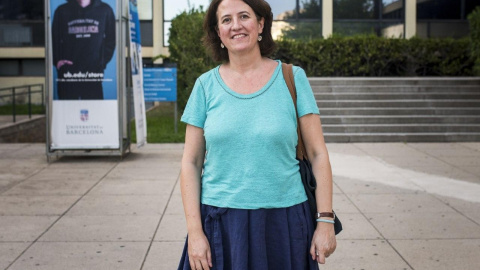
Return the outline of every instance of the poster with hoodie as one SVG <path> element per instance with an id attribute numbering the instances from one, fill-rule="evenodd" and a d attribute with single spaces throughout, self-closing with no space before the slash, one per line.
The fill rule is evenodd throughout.
<path id="1" fill-rule="evenodd" d="M 116 36 L 116 0 L 49 0 L 51 15 L 51 28 L 52 74 L 53 78 L 52 93 L 52 125 L 51 134 L 52 138 L 51 149 L 118 149 L 120 144 L 119 131 L 117 77 Z"/>
<path id="2" fill-rule="evenodd" d="M 144 92 L 143 85 L 143 68 L 141 46 L 140 24 L 137 7 L 137 0 L 129 0 L 129 25 L 130 41 L 131 69 L 133 89 L 133 94 L 136 129 L 136 143 L 137 147 L 143 146 L 146 142 L 147 133 Z"/>

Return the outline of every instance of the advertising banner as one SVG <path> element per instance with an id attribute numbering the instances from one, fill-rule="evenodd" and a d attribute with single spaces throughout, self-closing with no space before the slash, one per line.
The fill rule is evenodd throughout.
<path id="1" fill-rule="evenodd" d="M 50 4 L 51 19 L 51 45 L 52 61 L 51 74 L 53 83 L 50 94 L 52 98 L 51 117 L 51 149 L 116 149 L 120 147 L 117 73 L 116 40 L 116 14 L 117 0 L 48 0 Z"/>
<path id="2" fill-rule="evenodd" d="M 144 68 L 143 71 L 145 98 L 146 101 L 171 102 L 177 102 L 177 68 L 172 68 L 154 67 L 152 68 Z"/>
<path id="3" fill-rule="evenodd" d="M 147 132 L 146 121 L 145 104 L 143 86 L 142 60 L 141 45 L 140 24 L 139 20 L 136 0 L 129 0 L 129 19 L 130 41 L 131 69 L 133 90 L 136 130 L 136 137 L 137 147 L 140 147 L 146 143 Z"/>

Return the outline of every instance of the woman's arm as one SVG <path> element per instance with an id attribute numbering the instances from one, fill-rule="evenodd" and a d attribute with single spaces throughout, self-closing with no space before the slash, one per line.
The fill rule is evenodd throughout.
<path id="1" fill-rule="evenodd" d="M 300 118 L 300 125 L 302 136 L 309 159 L 312 165 L 313 172 L 317 183 L 316 195 L 317 205 L 317 212 L 332 212 L 332 195 L 333 191 L 332 172 L 327 149 L 325 143 L 319 115 L 315 114 L 308 114 Z M 312 244 L 310 252 L 314 261 L 315 259 L 321 264 L 325 263 L 325 258 L 335 251 L 336 245 L 335 233 L 333 224 L 322 222 L 317 222 L 316 229 L 312 240 Z"/>
<path id="2" fill-rule="evenodd" d="M 182 161 L 182 166 L 180 180 L 182 198 L 187 225 L 188 235 L 188 251 L 191 269 L 210 269 L 212 266 L 211 253 L 209 244 L 202 227 L 200 207 L 201 185 L 201 176 L 205 154 L 205 146 L 204 133 L 203 129 L 191 125 L 187 125 L 185 139 L 185 146 Z"/>

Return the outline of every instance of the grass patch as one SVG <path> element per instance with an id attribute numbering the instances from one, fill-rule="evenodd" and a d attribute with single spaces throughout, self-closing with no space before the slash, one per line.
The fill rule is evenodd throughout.
<path id="1" fill-rule="evenodd" d="M 152 109 L 146 113 L 147 121 L 147 143 L 184 143 L 185 139 L 185 134 L 186 124 L 181 122 L 180 121 L 180 114 L 178 114 L 178 121 L 177 123 L 178 133 L 175 133 L 174 128 L 174 105 L 170 103 L 161 103 L 160 105 Z M 136 136 L 135 123 L 133 120 L 131 123 L 131 133 L 132 143 L 136 143 Z"/>
<path id="2" fill-rule="evenodd" d="M 17 104 L 15 107 L 17 116 L 18 115 L 28 115 L 28 105 L 24 104 Z M 1 105 L 0 108 L 0 115 L 12 115 L 13 110 L 13 106 L 10 104 L 6 104 L 8 105 Z M 45 114 L 45 107 L 41 105 L 33 105 L 32 103 L 31 108 L 31 113 L 34 114 Z"/>

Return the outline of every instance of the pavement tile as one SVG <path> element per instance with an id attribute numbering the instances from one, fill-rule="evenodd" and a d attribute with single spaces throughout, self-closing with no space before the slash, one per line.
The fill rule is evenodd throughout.
<path id="1" fill-rule="evenodd" d="M 413 149 L 405 144 L 401 143 L 390 143 L 386 144 L 382 143 L 353 143 L 353 145 L 357 147 L 369 155 L 377 157 L 407 157 L 416 156 L 422 153 L 414 149 Z"/>
<path id="2" fill-rule="evenodd" d="M 161 215 L 169 198 L 165 196 L 139 195 L 87 195 L 80 200 L 66 215 L 81 216 L 105 216 L 124 215 L 129 216 L 134 215 L 143 216 L 152 216 Z"/>
<path id="3" fill-rule="evenodd" d="M 34 195 L 83 195 L 92 187 L 98 182 L 96 181 L 65 180 L 46 180 L 40 181 L 32 180 L 28 180 L 16 185 L 1 195 Z"/>
<path id="4" fill-rule="evenodd" d="M 177 214 L 175 215 L 165 215 L 163 216 L 159 227 L 155 237 L 155 241 L 185 241 L 187 233 L 185 216 L 183 214 L 179 215 Z"/>
<path id="5" fill-rule="evenodd" d="M 402 168 L 408 168 L 411 166 L 419 167 L 426 166 L 444 166 L 448 164 L 446 162 L 437 158 L 431 157 L 425 154 L 421 155 L 413 156 L 398 157 L 396 156 L 378 157 L 378 159 L 387 164 Z"/>
<path id="6" fill-rule="evenodd" d="M 24 270 L 28 269 L 43 270 L 67 270 L 106 269 L 127 270 L 140 269 L 143 259 L 150 242 L 54 242 L 37 242 L 22 255 L 8 270 Z"/>
<path id="7" fill-rule="evenodd" d="M 153 237 L 156 228 L 161 216 L 64 216 L 45 234 L 38 240 L 41 242 L 102 242 L 125 241 L 150 241 Z"/>
<path id="8" fill-rule="evenodd" d="M 393 212 L 391 213 L 365 213 L 367 217 L 386 239 L 398 239 L 402 240 L 407 239 L 459 239 L 480 238 L 480 226 L 458 213 L 421 213 L 417 212 L 407 213 L 399 213 Z"/>
<path id="9" fill-rule="evenodd" d="M 146 259 L 144 266 L 141 270 L 168 270 L 177 269 L 179 264 L 182 253 L 184 246 L 184 241 L 180 242 L 153 242 Z"/>
<path id="10" fill-rule="evenodd" d="M 174 194 L 173 194 L 169 201 L 167 208 L 165 212 L 166 215 L 183 215 L 184 213 L 183 204 L 181 196 L 181 194 L 176 195 Z"/>
<path id="11" fill-rule="evenodd" d="M 464 213 L 464 215 L 473 220 L 480 226 L 480 211 L 476 211 L 474 212 L 468 212 Z"/>
<path id="12" fill-rule="evenodd" d="M 473 149 L 477 151 L 480 151 L 480 144 L 475 142 L 468 142 L 464 143 L 459 143 L 460 145 Z"/>
<path id="13" fill-rule="evenodd" d="M 475 175 L 479 178 L 480 178 L 480 166 L 459 166 L 460 169 L 465 170 L 465 171 Z M 478 181 L 477 182 L 478 184 Z"/>
<path id="14" fill-rule="evenodd" d="M 387 184 L 392 182 L 387 179 L 383 181 L 374 182 L 366 181 L 358 179 L 353 179 L 346 177 L 338 176 L 340 177 L 334 177 L 334 181 L 344 193 L 349 194 L 391 194 L 416 193 L 424 191 L 419 187 L 411 182 L 406 181 L 404 186 L 409 188 L 401 188 Z"/>
<path id="15" fill-rule="evenodd" d="M 440 159 L 445 162 L 454 166 L 461 167 L 476 167 L 480 166 L 480 155 L 476 157 L 455 156 L 440 157 L 437 159 Z"/>
<path id="16" fill-rule="evenodd" d="M 448 165 L 442 166 L 424 166 L 418 167 L 414 166 L 408 167 L 407 171 L 408 170 L 412 172 L 416 172 L 426 174 L 443 177 L 449 178 L 453 180 L 465 181 L 475 183 L 480 183 L 480 176 L 474 174 L 469 172 L 465 169 L 460 169 L 454 166 Z M 480 169 L 479 172 L 480 174 Z"/>
<path id="17" fill-rule="evenodd" d="M 79 196 L 24 196 L 16 195 L 14 196 L 0 196 L 0 216 L 42 216 L 46 215 L 51 216 L 57 216 L 61 215 L 78 200 Z"/>
<path id="18" fill-rule="evenodd" d="M 448 151 L 449 150 L 459 150 L 464 149 L 466 148 L 464 144 L 465 143 L 457 142 L 448 143 L 440 142 L 428 142 L 426 143 L 411 143 L 405 144 L 409 147 L 411 147 L 420 150 L 426 150 L 424 151 L 431 150 L 435 150 L 439 149 Z"/>
<path id="19" fill-rule="evenodd" d="M 409 213 L 413 212 L 428 213 L 432 213 L 439 212 L 444 213 L 455 212 L 452 208 L 447 205 L 433 196 L 425 193 L 420 193 L 416 194 L 353 194 L 349 196 L 355 205 L 364 213 Z"/>
<path id="20" fill-rule="evenodd" d="M 382 237 L 370 223 L 362 214 L 342 213 L 339 217 L 342 224 L 343 229 L 341 233 L 337 235 L 337 240 L 365 240 L 369 239 L 373 240 L 378 239 L 383 239 Z"/>
<path id="21" fill-rule="evenodd" d="M 99 160 L 97 161 L 95 156 L 90 157 L 86 156 L 77 158 L 84 158 L 84 160 L 78 160 L 80 161 L 73 160 L 63 161 L 63 159 L 68 159 L 72 157 L 62 157 L 59 161 L 55 161 L 49 164 L 49 170 L 57 169 L 60 170 L 64 169 L 71 170 L 83 170 L 87 169 L 96 170 L 102 170 L 106 173 L 112 169 L 117 165 L 114 161 L 103 161 Z M 92 158 L 92 160 L 88 160 L 87 158 Z"/>
<path id="22" fill-rule="evenodd" d="M 431 270 L 449 270 L 453 269 L 472 270 L 478 270 L 480 265 L 480 239 L 464 239 L 460 240 L 456 239 L 444 239 L 440 240 L 394 240 L 390 241 L 395 248 L 410 264 L 414 269 Z"/>
<path id="23" fill-rule="evenodd" d="M 5 269 L 31 244 L 28 242 L 14 242 L 4 243 L 0 242 L 0 269 Z"/>
<path id="24" fill-rule="evenodd" d="M 326 261 L 326 265 L 320 265 L 321 270 L 336 270 L 357 269 L 380 270 L 404 270 L 411 269 L 408 265 L 385 240 L 338 240 L 336 250 Z"/>
<path id="25" fill-rule="evenodd" d="M 115 168 L 117 169 L 111 171 L 106 177 L 105 179 L 112 180 L 156 180 L 163 181 L 168 180 L 166 181 L 176 180 L 178 177 L 180 172 L 180 168 L 169 168 L 162 170 L 157 171 L 153 170 L 143 170 L 139 168 L 129 168 L 121 169 Z"/>
<path id="26" fill-rule="evenodd" d="M 359 149 L 355 144 L 335 143 L 328 143 L 326 144 L 328 152 L 331 153 L 339 153 L 354 156 L 365 156 L 366 154 L 363 150 Z"/>
<path id="27" fill-rule="evenodd" d="M 178 180 L 175 185 L 173 193 L 174 196 L 180 195 L 181 196 L 180 180 Z"/>
<path id="28" fill-rule="evenodd" d="M 351 201 L 349 200 L 347 195 L 341 194 L 335 194 L 333 197 L 333 207 L 335 211 L 336 212 L 340 214 L 341 213 L 359 213 L 359 211 Z"/>
<path id="29" fill-rule="evenodd" d="M 473 202 L 465 200 L 450 197 L 442 196 L 438 196 L 438 198 L 461 213 L 472 212 L 476 212 L 480 213 L 480 202 Z"/>
<path id="30" fill-rule="evenodd" d="M 442 159 L 442 158 L 455 157 L 463 157 L 480 158 L 480 152 L 476 150 L 462 146 L 459 146 L 455 148 L 450 148 L 444 149 L 440 148 L 424 149 L 417 149 L 420 151 L 431 156 Z"/>
<path id="31" fill-rule="evenodd" d="M 175 180 L 169 181 L 155 181 L 137 180 L 133 181 L 121 180 L 103 180 L 89 192 L 89 195 L 169 195 L 174 187 L 175 183 Z"/>
<path id="32" fill-rule="evenodd" d="M 46 231 L 49 226 L 55 222 L 58 218 L 58 216 L 2 216 L 0 219 L 0 242 L 19 241 L 28 242 L 32 242 L 36 240 L 40 235 Z"/>
<path id="33" fill-rule="evenodd" d="M 44 170 L 37 174 L 31 177 L 30 180 L 77 180 L 96 181 L 100 180 L 108 171 L 103 168 L 84 168 L 80 169 L 66 168 L 59 168 L 55 169 L 49 168 Z"/>
<path id="34" fill-rule="evenodd" d="M 13 182 L 14 181 L 0 180 L 0 194 L 8 188 Z"/>

